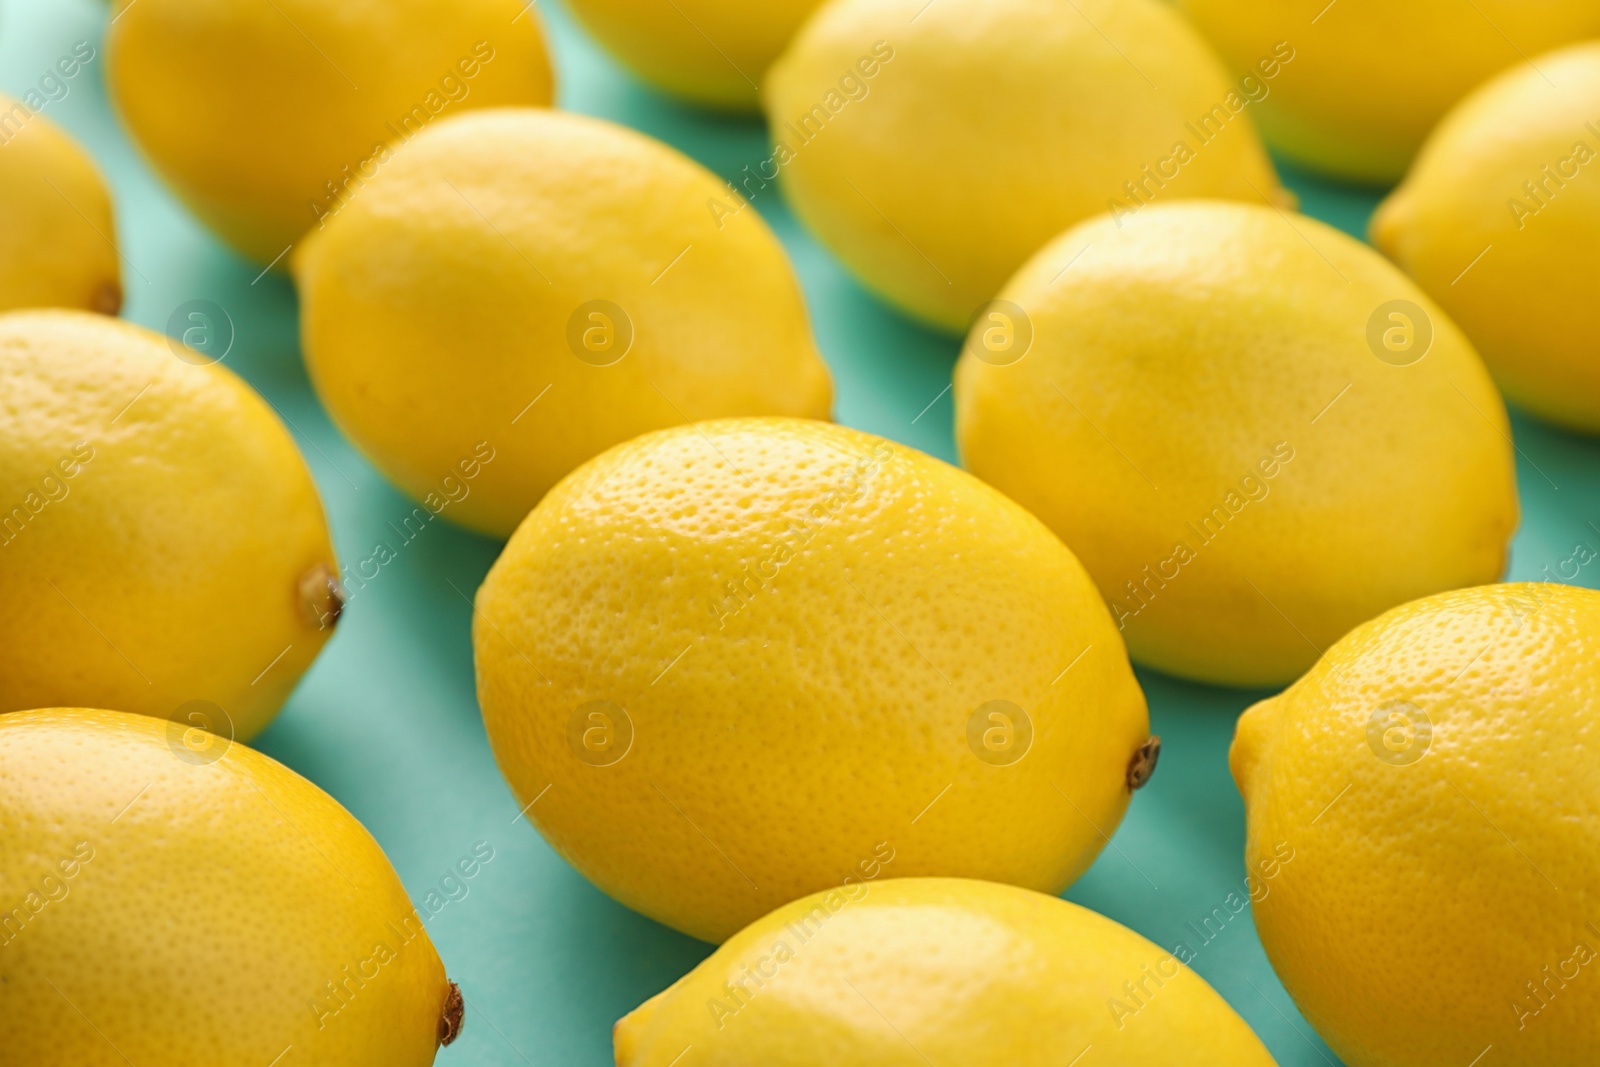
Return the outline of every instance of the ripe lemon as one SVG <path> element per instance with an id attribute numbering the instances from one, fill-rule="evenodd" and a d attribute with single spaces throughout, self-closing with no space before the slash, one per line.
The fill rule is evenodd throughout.
<path id="1" fill-rule="evenodd" d="M 1255 922 L 1268 956 L 1306 1017 L 1347 1064 L 1423 1067 L 1480 1060 L 1513 1067 L 1576 1067 L 1592 1063 L 1600 1040 L 1600 964 L 1600 872 L 1594 845 L 1600 830 L 1600 773 L 1592 741 L 1600 724 L 1600 592 L 1540 583 L 1490 586 L 1442 594 L 1402 606 L 1352 632 L 1289 690 L 1250 709 L 1240 721 L 1229 759 L 1249 817 L 1247 853 L 1252 863 L 1283 841 L 1295 850 L 1270 894 L 1254 906 Z"/>
<path id="2" fill-rule="evenodd" d="M 1293 2 L 1286 0 L 1179 0 L 1179 4 L 1234 67 L 1249 69 L 1286 43 L 1298 56 L 1261 102 L 1259 124 L 1272 146 L 1303 165 L 1355 180 L 1388 183 L 1400 177 L 1432 127 L 1457 101 L 1485 79 L 1550 48 L 1600 33 L 1600 11 L 1591 0 L 1549 0 L 1531 5 L 1513 0 L 1352 0 Z"/>
<path id="3" fill-rule="evenodd" d="M 711 208 L 735 200 L 717 178 L 676 151 L 626 128 L 576 115 L 529 109 L 483 112 L 442 122 L 405 147 L 351 205 L 296 253 L 295 273 L 302 301 L 303 348 L 317 392 L 341 427 L 403 489 L 425 503 L 473 455 L 492 456 L 448 516 L 477 530 L 506 537 L 552 485 L 585 460 L 640 433 L 706 417 L 763 414 L 827 417 L 832 407 L 832 380 L 815 347 L 798 284 L 779 242 L 752 209 Z"/>
<path id="4" fill-rule="evenodd" d="M 970 334 L 956 371 L 957 436 L 965 466 L 1038 515 L 1079 555 L 1108 601 L 1136 660 L 1181 676 L 1230 685 L 1286 684 L 1351 627 L 1398 603 L 1441 590 L 1498 579 L 1518 513 L 1511 445 L 1503 405 L 1473 348 L 1436 304 L 1373 250 L 1314 220 L 1247 205 L 1192 202 L 1153 207 L 1122 225 L 1107 217 L 1073 229 L 1043 250 L 1013 279 Z"/>
<path id="5" fill-rule="evenodd" d="M 1372 223 L 1372 239 L 1453 315 L 1477 346 L 1511 401 L 1570 428 L 1600 433 L 1600 363 L 1595 340 L 1600 333 L 1600 310 L 1593 298 L 1593 280 L 1600 271 L 1600 179 L 1588 171 L 1600 172 L 1600 43 L 1588 43 L 1537 58 L 1537 69 L 1524 65 L 1511 69 L 1463 101 L 1436 130 L 1404 184 L 1381 206 Z"/>
<path id="6" fill-rule="evenodd" d="M 95 705 L 194 722 L 220 734 L 248 739 L 267 725 L 329 636 L 340 606 L 338 572 L 317 490 L 294 443 L 269 406 L 235 375 L 189 349 L 133 325 L 82 312 L 40 311 L 0 314 L 0 393 L 9 399 L 0 415 L 0 603 L 0 711 L 59 705 Z"/>
<path id="7" fill-rule="evenodd" d="M 107 31 L 108 88 L 124 120 L 155 167 L 195 214 L 236 250 L 261 263 L 274 261 L 307 231 L 339 212 L 385 164 L 392 150 L 441 117 L 483 107 L 549 104 L 553 97 L 552 73 L 536 13 L 522 0 L 347 0 L 332 5 L 315 0 L 142 0 L 123 6 Z"/>
<path id="8" fill-rule="evenodd" d="M 785 419 L 720 420 L 648 435 L 606 452 L 565 479 L 520 526 L 478 593 L 474 635 L 480 703 L 498 762 L 545 838 L 585 875 L 622 903 L 694 936 L 718 942 L 780 904 L 866 874 L 979 876 L 1059 892 L 1091 863 L 1154 763 L 1144 700 L 1104 606 L 1074 556 L 1031 515 L 972 477 L 902 445 L 826 423 Z"/>
<path id="9" fill-rule="evenodd" d="M 66 132 L 24 102 L 0 94 L 0 310 L 50 306 L 76 308 L 114 315 L 120 310 L 122 295 L 111 195 L 94 161 Z"/>
<path id="10" fill-rule="evenodd" d="M 744 184 L 748 196 L 779 174 L 796 212 L 868 287 L 908 313 L 948 330 L 965 330 L 977 310 L 1033 252 L 1072 223 L 1109 210 L 1133 215 L 1151 201 L 1205 196 L 1249 200 L 1286 199 L 1253 129 L 1248 99 L 1194 30 L 1166 4 L 1150 0 L 834 0 L 809 20 L 771 72 L 766 98 L 775 151 Z"/>
<path id="11" fill-rule="evenodd" d="M 711 1067 L 809 1067 L 822 1061 L 840 1067 L 924 1067 L 931 1063 L 989 1067 L 1056 1067 L 1073 1061 L 1151 1067 L 1183 1063 L 1270 1067 L 1274 1062 L 1251 1030 L 1209 986 L 1171 954 L 1110 919 L 1063 900 L 1011 886 L 953 878 L 908 878 L 838 887 L 783 906 L 741 931 L 681 980 L 622 1019 L 614 1031 L 617 1067 L 666 1067 L 691 1046 L 695 1063 Z"/>
<path id="12" fill-rule="evenodd" d="M 0 716 L 0 1044 L 7 1062 L 40 1067 L 126 1067 L 130 1063 L 183 1067 L 282 1062 L 343 1067 L 425 1067 L 461 1027 L 462 1004 L 399 880 L 379 846 L 353 817 L 316 786 L 267 757 L 213 735 L 121 712 L 51 708 Z"/>
<path id="13" fill-rule="evenodd" d="M 568 6 L 581 22 L 613 55 L 642 78 L 668 92 L 694 102 L 725 110 L 752 111 L 758 109 L 758 91 L 768 68 L 820 0 L 769 0 L 761 4 L 743 4 L 725 0 L 576 0 Z"/>

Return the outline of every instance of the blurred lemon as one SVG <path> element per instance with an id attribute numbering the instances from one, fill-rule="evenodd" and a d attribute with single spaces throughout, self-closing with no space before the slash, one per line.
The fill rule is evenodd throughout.
<path id="1" fill-rule="evenodd" d="M 706 170 L 658 142 L 611 123 L 564 113 L 510 109 L 476 113 L 442 122 L 402 149 L 356 199 L 295 255 L 305 355 L 317 392 L 340 425 L 400 487 L 434 511 L 486 533 L 507 536 L 550 487 L 579 464 L 622 440 L 695 418 L 745 414 L 830 415 L 833 383 L 813 343 L 802 296 L 782 247 L 760 217 Z M 444 511 L 448 478 L 468 490 Z"/>
<path id="2" fill-rule="evenodd" d="M 740 182 L 749 195 L 779 175 L 797 213 L 867 286 L 904 311 L 947 330 L 960 330 L 1028 257 L 1068 225 L 1112 209 L 1131 215 L 1153 200 L 1200 197 L 1287 201 L 1251 124 L 1249 99 L 1193 29 L 1165 3 L 1145 0 L 834 0 L 809 20 L 771 73 L 765 101 L 776 149 Z"/>
<path id="3" fill-rule="evenodd" d="M 1380 208 L 1372 223 L 1372 239 L 1452 314 L 1473 341 L 1510 400 L 1572 429 L 1600 433 L 1600 306 L 1594 298 L 1594 278 L 1600 274 L 1600 178 L 1587 171 L 1600 171 L 1600 46 L 1600 41 L 1564 49 L 1511 69 L 1462 101 L 1431 137 L 1411 174 Z"/>
<path id="4" fill-rule="evenodd" d="M 113 101 L 156 169 L 198 217 L 236 250 L 261 263 L 274 261 L 308 230 L 339 211 L 387 163 L 391 144 L 404 143 L 440 117 L 482 107 L 549 104 L 553 97 L 552 73 L 534 6 L 517 0 L 239 0 L 141 0 L 126 4 L 107 28 L 108 82 Z"/>
<path id="5" fill-rule="evenodd" d="M 204 355 L 135 326 L 84 312 L 44 311 L 0 314 L 0 394 L 10 399 L 0 416 L 0 597 L 0 712 L 45 706 L 102 706 L 191 722 L 218 734 L 247 740 L 266 726 L 331 633 L 340 608 L 338 572 L 317 490 L 296 447 L 272 409 L 242 381 Z"/>
<path id="6" fill-rule="evenodd" d="M 564 480 L 520 526 L 478 592 L 474 636 L 480 703 L 498 762 L 541 832 L 572 864 L 620 902 L 687 933 L 715 942 L 797 896 L 873 874 L 977 876 L 1058 893 L 1092 862 L 1156 759 L 1143 700 L 1104 605 L 1073 555 L 1031 515 L 972 477 L 902 445 L 826 423 L 786 419 L 720 420 L 648 435 L 608 451 Z"/>
<path id="7" fill-rule="evenodd" d="M 122 292 L 111 197 L 104 179 L 91 157 L 64 131 L 26 103 L 0 94 L 0 310 L 48 306 L 87 309 L 114 316 L 122 305 Z"/>
<path id="8" fill-rule="evenodd" d="M 1531 4 L 1510 0 L 1335 0 L 1179 0 L 1179 4 L 1234 66 L 1244 70 L 1270 58 L 1278 47 L 1291 48 L 1297 57 L 1261 104 L 1258 123 L 1272 146 L 1300 164 L 1349 179 L 1388 184 L 1401 176 L 1432 127 L 1460 98 L 1497 71 L 1528 62 L 1528 57 L 1561 44 L 1600 34 L 1600 9 L 1590 0 L 1544 0 Z"/>
<path id="9" fill-rule="evenodd" d="M 1181 676 L 1233 686 L 1288 683 L 1345 631 L 1396 604 L 1440 590 L 1495 580 L 1502 574 L 1518 513 L 1512 453 L 1504 406 L 1470 344 L 1437 306 L 1373 250 L 1317 221 L 1248 205 L 1193 202 L 1151 207 L 1130 221 L 1096 219 L 1062 235 L 1021 270 L 975 325 L 956 369 L 957 438 L 965 466 L 1041 517 L 1078 554 L 1108 600 L 1136 660 Z"/>
<path id="10" fill-rule="evenodd" d="M 767 69 L 820 0 L 768 0 L 759 4 L 736 3 L 731 0 L 574 0 L 569 6 L 582 23 L 620 61 L 645 80 L 670 93 L 696 103 L 734 111 L 755 111 L 758 107 L 758 93 Z"/>
<path id="11" fill-rule="evenodd" d="M 1229 759 L 1248 812 L 1247 860 L 1253 865 L 1282 846 L 1294 854 L 1252 914 L 1272 965 L 1307 1018 L 1345 1063 L 1424 1067 L 1482 1059 L 1511 1067 L 1576 1067 L 1593 1063 L 1600 1038 L 1600 936 L 1593 907 L 1600 890 L 1594 843 L 1600 832 L 1600 778 L 1592 742 L 1600 726 L 1600 592 L 1544 583 L 1490 586 L 1442 594 L 1402 606 L 1353 631 L 1288 691 L 1253 707 L 1241 719 Z M 1424 996 L 1396 997 L 1396 989 L 1425 990 Z"/>

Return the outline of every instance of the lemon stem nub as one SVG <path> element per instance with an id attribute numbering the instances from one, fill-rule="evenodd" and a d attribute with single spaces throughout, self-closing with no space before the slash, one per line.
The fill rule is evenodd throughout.
<path id="1" fill-rule="evenodd" d="M 439 1022 L 438 1040 L 441 1047 L 450 1045 L 461 1033 L 464 1025 L 464 1000 L 459 987 L 456 983 L 450 982 L 448 992 Z"/>
<path id="2" fill-rule="evenodd" d="M 1160 756 L 1161 740 L 1159 736 L 1151 736 L 1135 752 L 1128 765 L 1126 775 L 1126 783 L 1130 791 L 1136 791 L 1145 785 L 1151 778 L 1156 768 Z"/>
<path id="3" fill-rule="evenodd" d="M 301 577 L 298 590 L 301 604 L 310 623 L 318 629 L 331 629 L 340 618 L 345 602 L 345 595 L 335 570 L 328 563 L 319 563 Z"/>

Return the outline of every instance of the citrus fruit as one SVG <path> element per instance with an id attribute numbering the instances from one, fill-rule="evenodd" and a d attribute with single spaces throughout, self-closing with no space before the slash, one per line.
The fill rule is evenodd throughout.
<path id="1" fill-rule="evenodd" d="M 69 307 L 116 315 L 123 302 L 111 196 L 104 179 L 91 157 L 61 128 L 26 103 L 0 94 L 0 310 L 30 307 Z"/>
<path id="2" fill-rule="evenodd" d="M 552 74 L 537 13 L 522 0 L 351 0 L 331 5 L 312 0 L 140 0 L 122 6 L 107 32 L 108 87 L 118 110 L 154 167 L 199 218 L 237 251 L 261 263 L 276 261 L 306 232 L 340 213 L 385 165 L 392 151 L 440 118 L 481 107 L 549 104 L 553 96 Z"/>
<path id="3" fill-rule="evenodd" d="M 749 196 L 777 177 L 798 215 L 866 286 L 911 315 L 948 330 L 965 330 L 977 310 L 1032 253 L 1069 225 L 1109 210 L 1133 216 L 1151 202 L 1186 197 L 1286 200 L 1253 127 L 1248 100 L 1196 32 L 1166 4 L 1155 0 L 835 0 L 817 11 L 771 71 L 765 99 L 775 151 L 739 182 Z"/>
<path id="4" fill-rule="evenodd" d="M 900 444 L 826 423 L 787 419 L 719 420 L 650 434 L 606 452 L 565 479 L 520 525 L 478 592 L 474 640 L 480 703 L 497 760 L 539 830 L 573 865 L 618 901 L 699 938 L 718 942 L 780 904 L 862 874 L 979 876 L 1057 892 L 1078 877 L 1102 847 L 1156 758 L 1143 699 L 1103 603 L 1072 554 L 1033 517 L 971 476 Z"/>
<path id="5" fill-rule="evenodd" d="M 341 605 L 337 568 L 317 490 L 295 444 L 271 408 L 238 377 L 198 353 L 131 324 L 84 312 L 20 311 L 0 315 L 0 393 L 9 399 L 0 416 L 0 600 L 9 607 L 0 617 L 0 712 L 44 706 L 101 706 L 194 722 L 215 733 L 246 739 L 264 729 L 331 633 Z"/>
<path id="6" fill-rule="evenodd" d="M 1600 592 L 1550 582 L 1488 586 L 1440 594 L 1399 607 L 1351 632 L 1291 689 L 1250 709 L 1240 721 L 1229 759 L 1249 815 L 1247 857 L 1252 863 L 1284 842 L 1295 854 L 1252 913 L 1268 957 L 1308 1020 L 1347 1064 L 1412 1067 L 1480 1061 L 1516 1067 L 1572 1067 L 1592 1063 L 1600 1038 L 1600 984 L 1592 981 L 1600 950 L 1594 905 L 1600 886 L 1594 843 L 1600 828 L 1600 773 L 1593 742 L 1600 725 Z"/>
<path id="7" fill-rule="evenodd" d="M 1286 684 L 1350 628 L 1399 603 L 1441 590 L 1498 579 L 1519 514 L 1505 408 L 1469 341 L 1420 289 L 1373 250 L 1321 223 L 1259 206 L 1190 202 L 1153 206 L 1125 226 L 1103 217 L 1063 234 L 1024 267 L 974 327 L 956 369 L 957 438 L 965 466 L 1035 513 L 1077 553 L 1107 599 L 1135 660 L 1180 676 L 1229 685 Z"/>
<path id="8" fill-rule="evenodd" d="M 723 184 L 697 164 L 641 134 L 598 120 L 547 110 L 484 111 L 442 122 L 408 144 L 350 206 L 296 253 L 295 274 L 302 300 L 303 347 L 315 387 L 335 420 L 393 481 L 424 504 L 475 455 L 491 457 L 445 516 L 487 533 L 505 537 L 552 485 L 586 459 L 645 431 L 712 416 L 769 414 L 828 417 L 833 384 L 813 342 L 802 296 L 787 258 L 770 229 L 748 208 L 719 217 L 708 205 L 729 197 Z"/>
<path id="9" fill-rule="evenodd" d="M 1272 146 L 1298 163 L 1350 179 L 1387 184 L 1399 178 L 1431 129 L 1456 102 L 1486 78 L 1555 46 L 1600 34 L 1600 10 L 1589 0 L 1551 0 L 1531 5 L 1511 0 L 1415 0 L 1403 4 L 1376 0 L 1179 0 L 1179 4 L 1235 68 L 1248 69 L 1272 57 L 1277 48 L 1292 48 L 1297 57 L 1260 103 L 1259 125 Z"/>
<path id="10" fill-rule="evenodd" d="M 177 725 L 115 711 L 48 709 L 0 715 L 0 1042 L 8 1061 L 43 1067 L 126 1067 L 130 1063 L 184 1067 L 281 1062 L 344 1067 L 425 1067 L 461 1027 L 462 999 L 453 987 L 404 888 L 379 846 L 354 818 L 315 785 L 262 754 L 198 730 L 180 740 Z"/>
<path id="11" fill-rule="evenodd" d="M 1600 167 L 1600 43 L 1590 42 L 1536 58 L 1537 68 L 1517 65 L 1462 101 L 1431 137 L 1406 180 L 1380 208 L 1372 223 L 1372 239 L 1448 311 L 1474 342 L 1509 399 L 1537 414 L 1574 429 L 1600 433 L 1600 360 L 1594 339 L 1600 331 L 1600 311 L 1592 298 L 1592 280 L 1600 270 L 1600 182 L 1586 172 Z"/>
<path id="12" fill-rule="evenodd" d="M 577 0 L 569 6 L 586 28 L 619 60 L 646 81 L 670 93 L 696 103 L 731 111 L 757 111 L 759 89 L 767 69 L 820 0 L 772 0 L 755 6 L 724 0 Z"/>
<path id="13" fill-rule="evenodd" d="M 992 1067 L 1058 1067 L 1074 1059 L 1133 1067 L 1193 1063 L 1270 1067 L 1274 1062 L 1250 1029 L 1208 985 L 1171 954 L 1110 919 L 1066 901 L 1012 886 L 953 878 L 905 878 L 837 886 L 779 908 L 742 930 L 686 976 L 618 1022 L 614 1035 L 617 1067 L 667 1067 L 687 1046 L 704 1067 L 806 1067 L 823 1061 L 843 1067 L 924 1067 L 931 1063 Z"/>

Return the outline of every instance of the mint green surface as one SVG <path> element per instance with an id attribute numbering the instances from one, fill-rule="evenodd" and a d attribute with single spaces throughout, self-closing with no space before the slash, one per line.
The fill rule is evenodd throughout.
<path id="1" fill-rule="evenodd" d="M 115 185 L 130 319 L 159 330 L 185 301 L 206 298 L 227 309 L 238 335 L 226 362 L 264 394 L 293 428 L 323 493 L 341 560 L 349 567 L 386 543 L 395 555 L 352 599 L 335 637 L 259 746 L 329 791 L 373 831 L 418 903 L 477 841 L 492 844 L 495 858 L 427 926 L 469 1007 L 465 1034 L 438 1058 L 441 1065 L 599 1067 L 610 1062 L 610 1028 L 617 1018 L 688 970 L 710 949 L 614 904 L 554 855 L 527 823 L 494 765 L 476 707 L 469 634 L 470 598 L 500 546 L 438 521 L 410 540 L 396 530 L 413 509 L 332 427 L 309 387 L 298 353 L 295 296 L 287 279 L 239 260 L 210 238 L 156 182 L 116 123 L 104 94 L 101 53 L 45 113 L 85 141 Z M 1225 762 L 1235 716 L 1260 694 L 1207 688 L 1141 670 L 1155 729 L 1166 741 L 1158 774 L 1134 801 L 1114 843 L 1066 897 L 1102 912 L 1170 948 L 1181 942 L 1198 951 L 1193 966 L 1248 1020 L 1284 1067 L 1313 1067 L 1337 1062 L 1300 1016 L 1266 961 L 1247 912 L 1233 917 L 1206 943 L 1194 928 L 1243 884 L 1244 815 Z M 949 381 L 958 343 L 908 323 L 867 295 L 809 235 L 769 187 L 753 201 L 785 242 L 803 281 L 821 347 L 837 379 L 839 420 L 954 460 Z M 555 40 L 564 106 L 626 123 L 675 145 L 727 178 L 768 155 L 763 127 L 692 112 L 656 96 L 611 64 L 559 9 L 540 4 Z M 1541 579 L 1583 543 L 1600 549 L 1600 442 L 1567 435 L 1520 416 L 1515 421 L 1524 522 L 1513 549 L 1512 578 Z M 96 0 L 0 0 L 0 89 L 19 96 L 79 39 L 100 47 L 106 6 Z M 1359 235 L 1378 195 L 1287 174 L 1308 212 Z M 1600 565 L 1590 564 L 1574 580 L 1600 585 Z M 173 900 L 175 911 L 206 902 Z"/>

